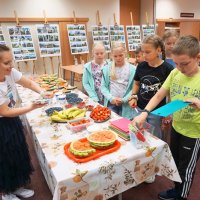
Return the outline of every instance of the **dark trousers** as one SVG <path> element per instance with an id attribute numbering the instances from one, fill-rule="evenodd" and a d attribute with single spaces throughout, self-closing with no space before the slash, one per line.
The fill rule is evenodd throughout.
<path id="1" fill-rule="evenodd" d="M 183 198 L 187 198 L 194 178 L 194 174 L 197 162 L 199 158 L 200 154 L 200 138 L 194 139 L 196 138 L 190 138 L 182 135 L 177 132 L 172 128 L 171 135 L 170 147 L 176 164 L 181 178 L 182 179 L 182 183 L 175 182 L 175 187 L 177 191 Z"/>

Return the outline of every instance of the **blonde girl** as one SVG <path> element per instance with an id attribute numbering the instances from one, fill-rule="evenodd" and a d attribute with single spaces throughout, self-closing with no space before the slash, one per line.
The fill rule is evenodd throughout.
<path id="1" fill-rule="evenodd" d="M 173 66 L 164 61 L 165 55 L 164 45 L 160 37 L 156 35 L 151 35 L 146 37 L 145 37 L 143 41 L 141 46 L 143 55 L 145 61 L 139 64 L 136 70 L 132 94 L 129 102 L 129 106 L 136 107 L 136 105 L 139 112 L 148 112 L 147 110 L 143 110 L 149 101 L 154 95 L 162 85 L 170 73 L 173 69 Z M 161 123 L 161 117 L 153 115 L 148 113 L 147 121 L 155 127 L 154 133 L 157 137 L 162 138 Z M 163 106 L 166 102 L 164 98 L 157 107 Z M 160 54 L 162 54 L 163 58 L 160 58 Z"/>
<path id="2" fill-rule="evenodd" d="M 100 87 L 101 87 L 102 73 L 102 67 L 108 63 L 105 60 L 105 52 L 106 54 L 105 48 L 102 42 L 98 42 L 94 44 L 93 49 L 93 56 L 94 60 L 85 64 L 84 69 L 82 82 L 83 84 L 83 86 L 89 97 L 95 101 L 101 103 L 99 104 L 103 104 L 103 95 L 102 95 Z"/>
<path id="3" fill-rule="evenodd" d="M 175 44 L 179 36 L 178 35 L 177 31 L 173 30 L 169 30 L 165 31 L 165 32 L 162 38 L 165 46 L 165 52 L 166 56 L 165 61 L 169 63 L 170 64 L 175 67 L 175 64 L 172 58 L 172 51 L 173 47 Z"/>
<path id="4" fill-rule="evenodd" d="M 113 111 L 120 115 L 129 119 L 132 119 L 133 115 L 133 112 L 131 108 L 128 103 L 128 100 L 131 94 L 131 89 L 132 89 L 135 71 L 135 67 L 127 62 L 126 61 L 126 51 L 125 46 L 123 43 L 119 42 L 115 42 L 112 46 L 111 52 L 113 61 L 109 64 L 103 68 L 103 77 L 101 86 L 101 90 L 104 96 L 104 106 L 108 107 Z"/>

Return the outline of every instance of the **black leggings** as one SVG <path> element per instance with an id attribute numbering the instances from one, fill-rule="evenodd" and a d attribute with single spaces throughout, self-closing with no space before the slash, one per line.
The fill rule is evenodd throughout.
<path id="1" fill-rule="evenodd" d="M 195 170 L 197 162 L 199 158 L 200 152 L 200 138 L 191 138 L 184 136 L 181 134 L 177 132 L 172 127 L 171 136 L 170 147 L 176 164 L 180 175 L 182 180 L 182 183 L 175 182 L 175 186 L 176 190 L 180 193 L 181 197 L 186 198 L 188 197 L 189 193 L 194 177 Z"/>

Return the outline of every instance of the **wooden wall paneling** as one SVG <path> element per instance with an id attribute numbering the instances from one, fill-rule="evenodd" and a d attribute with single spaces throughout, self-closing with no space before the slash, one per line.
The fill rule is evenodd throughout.
<path id="1" fill-rule="evenodd" d="M 186 35 L 192 35 L 198 38 L 199 40 L 200 36 L 199 38 L 200 34 L 200 22 L 196 21 L 192 21 L 190 22 L 186 21 L 182 21 L 181 23 L 180 21 L 180 34 L 181 36 Z"/>
<path id="2" fill-rule="evenodd" d="M 165 22 L 159 21 L 161 22 L 157 22 L 158 25 L 157 30 L 157 36 L 158 34 L 161 38 L 162 37 L 165 31 Z"/>
<path id="3" fill-rule="evenodd" d="M 136 25 L 140 25 L 140 9 L 141 5 L 140 0 L 120 0 L 120 25 L 124 25 L 124 26 L 128 25 L 132 25 L 131 22 L 130 12 L 132 12 L 133 18 L 133 24 Z M 126 44 L 127 48 L 128 46 L 127 39 L 127 35 L 125 30 Z M 130 56 L 133 57 L 134 53 L 132 52 L 127 52 L 132 55 Z"/>

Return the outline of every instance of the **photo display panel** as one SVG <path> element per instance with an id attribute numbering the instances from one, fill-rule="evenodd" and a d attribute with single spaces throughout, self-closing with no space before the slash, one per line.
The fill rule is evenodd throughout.
<path id="1" fill-rule="evenodd" d="M 36 55 L 33 41 L 30 29 L 30 27 L 26 26 L 12 26 L 8 27 L 9 36 L 11 41 L 12 50 L 15 61 L 22 61 L 35 60 L 37 59 Z"/>
<path id="2" fill-rule="evenodd" d="M 2 30 L 2 27 L 0 27 L 0 44 L 2 45 L 6 45 L 6 44 Z"/>
<path id="3" fill-rule="evenodd" d="M 125 37 L 124 30 L 124 26 L 122 25 L 110 25 L 110 37 L 111 45 L 112 47 L 112 43 L 116 41 L 120 41 L 124 43 L 126 46 Z"/>
<path id="4" fill-rule="evenodd" d="M 148 35 L 154 35 L 155 33 L 155 26 L 153 25 L 142 25 L 142 28 L 143 38 L 147 36 Z"/>
<path id="5" fill-rule="evenodd" d="M 40 25 L 36 25 L 37 33 L 38 38 L 40 55 L 41 57 L 45 57 L 60 56 L 61 54 L 60 45 L 59 30 L 59 26 L 56 24 L 42 24 Z"/>
<path id="6" fill-rule="evenodd" d="M 108 26 L 92 26 L 91 29 L 92 27 L 92 32 L 93 42 L 94 44 L 99 41 L 103 42 L 104 46 L 105 46 L 106 52 L 110 52 L 111 48 L 110 50 L 110 42 L 109 33 Z"/>
<path id="7" fill-rule="evenodd" d="M 139 25 L 134 25 L 136 26 L 126 26 L 127 37 L 128 41 L 128 47 L 129 51 L 135 51 L 141 44 L 141 30 Z"/>
<path id="8" fill-rule="evenodd" d="M 89 51 L 87 39 L 86 32 L 86 28 L 84 24 L 67 24 L 68 35 L 69 41 L 71 52 L 71 54 L 82 54 L 89 53 Z"/>

